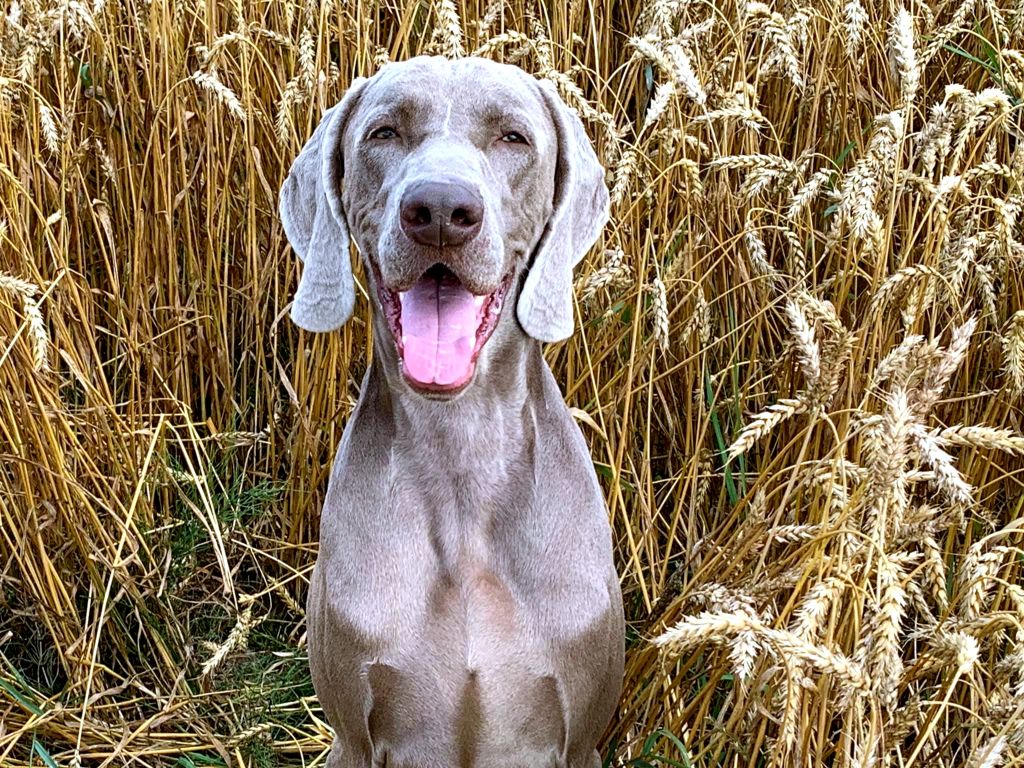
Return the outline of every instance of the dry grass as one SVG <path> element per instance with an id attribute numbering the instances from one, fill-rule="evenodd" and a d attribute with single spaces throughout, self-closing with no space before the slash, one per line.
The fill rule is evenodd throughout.
<path id="1" fill-rule="evenodd" d="M 284 314 L 298 272 L 276 216 L 276 194 L 292 156 L 351 77 L 424 50 L 503 57 L 554 81 L 583 117 L 610 171 L 614 220 L 577 277 L 582 333 L 547 354 L 582 422 L 607 493 L 629 621 L 626 690 L 605 750 L 626 766 L 998 766 L 1024 762 L 1024 528 L 1021 524 L 1024 372 L 1021 99 L 1024 95 L 1024 12 L 1000 0 L 775 2 L 531 2 L 339 3 L 22 1 L 0 24 L 0 765 L 300 765 L 322 757 L 330 739 L 307 677 L 302 608 L 326 474 L 366 363 L 367 303 L 343 331 L 323 338 L 298 333 Z"/>

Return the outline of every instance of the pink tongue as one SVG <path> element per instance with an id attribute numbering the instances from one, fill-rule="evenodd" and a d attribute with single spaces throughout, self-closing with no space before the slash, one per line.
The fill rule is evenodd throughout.
<path id="1" fill-rule="evenodd" d="M 410 290 L 400 294 L 404 369 L 407 375 L 418 383 L 444 385 L 459 384 L 468 379 L 471 373 L 472 359 L 480 317 L 474 295 L 463 287 L 454 277 L 447 276 L 439 280 L 426 274 Z"/>

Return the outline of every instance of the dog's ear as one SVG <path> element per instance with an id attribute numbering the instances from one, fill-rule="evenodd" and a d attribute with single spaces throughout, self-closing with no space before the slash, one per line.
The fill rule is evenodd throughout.
<path id="1" fill-rule="evenodd" d="M 297 325 L 309 331 L 322 332 L 334 330 L 344 324 L 352 314 L 355 296 L 349 251 L 349 233 L 341 201 L 341 186 L 343 175 L 342 141 L 345 123 L 358 101 L 367 79 L 356 78 L 340 102 L 326 111 L 314 132 L 294 161 L 280 193 L 279 210 L 285 232 L 294 252 L 305 263 L 291 309 L 291 317 Z"/>
<path id="2" fill-rule="evenodd" d="M 550 81 L 539 81 L 539 87 L 555 127 L 557 142 L 554 200 L 552 214 L 533 256 L 517 306 L 517 315 L 525 333 L 542 342 L 562 341 L 572 335 L 574 326 L 572 270 L 595 242 L 608 219 L 609 197 L 605 182 L 605 173 L 579 118 L 569 110 Z"/>

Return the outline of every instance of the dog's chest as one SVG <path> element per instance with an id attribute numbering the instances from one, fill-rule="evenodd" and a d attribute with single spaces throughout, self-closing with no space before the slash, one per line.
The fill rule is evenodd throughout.
<path id="1" fill-rule="evenodd" d="M 376 750 L 386 750 L 390 762 L 401 765 L 401 753 L 449 755 L 445 765 L 463 764 L 459 756 L 469 750 L 477 754 L 505 755 L 509 765 L 538 766 L 552 765 L 564 735 L 564 720 L 555 672 L 530 610 L 522 605 L 514 589 L 484 563 L 467 561 L 451 573 L 434 578 L 413 631 L 392 641 L 369 666 L 367 678 L 373 703 L 368 727 Z"/>
<path id="2" fill-rule="evenodd" d="M 415 521 L 406 530 L 392 535 L 391 546 L 372 560 L 328 575 L 335 627 L 365 649 L 362 655 L 372 713 L 367 725 L 375 748 L 387 750 L 390 764 L 402 765 L 399 753 L 451 755 L 443 765 L 459 765 L 458 752 L 471 748 L 475 753 L 504 755 L 511 760 L 502 766 L 551 766 L 564 737 L 564 714 L 558 692 L 558 663 L 552 654 L 542 612 L 563 593 L 538 590 L 509 572 L 505 563 L 515 557 L 500 546 L 523 547 L 524 542 L 492 541 L 479 529 L 467 528 L 442 545 L 438 531 Z M 551 587 L 549 578 L 536 581 Z M 344 561 L 332 556 L 334 565 Z"/>
<path id="3" fill-rule="evenodd" d="M 460 498 L 448 509 L 434 497 L 425 502 L 420 492 L 407 495 L 393 485 L 390 497 L 381 511 L 365 510 L 349 525 L 336 527 L 321 553 L 335 609 L 370 645 L 385 648 L 410 641 L 421 644 L 435 635 L 444 644 L 443 657 L 460 655 L 468 668 L 492 658 L 506 659 L 524 655 L 538 658 L 537 644 L 579 635 L 602 618 L 609 605 L 607 578 L 611 560 L 602 508 L 596 506 L 593 521 L 583 515 L 549 514 L 528 499 L 509 494 L 504 501 L 487 500 L 473 505 Z"/>
<path id="4" fill-rule="evenodd" d="M 354 537 L 344 543 L 348 556 L 338 552 L 328 555 L 327 580 L 335 615 L 381 653 L 416 654 L 450 663 L 456 668 L 469 670 L 505 666 L 507 661 L 521 656 L 538 659 L 539 615 L 554 596 L 536 588 L 544 582 L 519 578 L 508 565 L 516 559 L 509 550 L 526 546 L 525 542 L 490 540 L 477 523 L 434 525 L 412 518 L 404 531 L 393 531 L 387 548 L 368 558 L 359 553 L 363 543 Z"/>

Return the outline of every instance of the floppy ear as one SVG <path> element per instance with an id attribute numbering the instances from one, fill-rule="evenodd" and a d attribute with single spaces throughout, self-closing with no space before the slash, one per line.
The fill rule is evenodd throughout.
<path id="1" fill-rule="evenodd" d="M 572 270 L 595 242 L 608 219 L 609 198 L 604 178 L 605 174 L 579 118 L 567 108 L 551 82 L 539 81 L 540 89 L 554 123 L 557 139 L 557 154 L 553 211 L 535 252 L 517 306 L 517 315 L 525 333 L 542 342 L 554 342 L 566 339 L 573 334 L 573 287 Z"/>
<path id="2" fill-rule="evenodd" d="M 291 318 L 301 328 L 315 332 L 331 331 L 345 323 L 352 313 L 355 297 L 349 252 L 349 232 L 342 207 L 340 190 L 343 174 L 342 143 L 344 126 L 366 83 L 366 78 L 356 78 L 340 102 L 326 111 L 314 132 L 294 161 L 280 193 L 279 210 L 285 232 L 294 251 L 304 265 L 291 310 Z"/>

